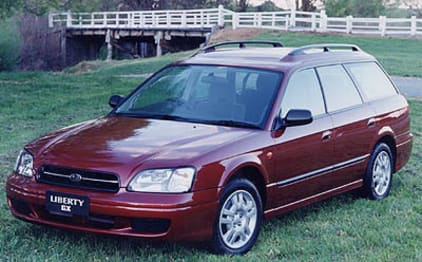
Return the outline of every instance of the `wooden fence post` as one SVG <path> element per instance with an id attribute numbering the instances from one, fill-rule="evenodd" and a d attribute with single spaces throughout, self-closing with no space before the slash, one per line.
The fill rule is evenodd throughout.
<path id="1" fill-rule="evenodd" d="M 139 25 L 140 27 L 144 27 L 145 25 L 145 18 L 143 13 L 140 13 L 140 24 Z"/>
<path id="2" fill-rule="evenodd" d="M 351 34 L 352 33 L 353 21 L 353 17 L 351 16 L 347 16 L 346 19 L 346 32 L 347 34 Z"/>
<path id="3" fill-rule="evenodd" d="M 384 37 L 386 34 L 386 17 L 384 16 L 380 16 L 379 19 L 379 29 L 382 37 Z"/>
<path id="4" fill-rule="evenodd" d="M 222 26 L 223 28 L 225 23 L 224 18 L 224 7 L 223 5 L 219 5 L 218 8 L 218 26 L 222 28 Z"/>
<path id="5" fill-rule="evenodd" d="M 200 26 L 203 27 L 204 25 L 204 13 L 201 9 L 200 14 Z"/>
<path id="6" fill-rule="evenodd" d="M 66 27 L 71 27 L 72 23 L 72 16 L 71 11 L 68 11 L 66 14 Z"/>
<path id="7" fill-rule="evenodd" d="M 232 16 L 232 29 L 235 30 L 239 24 L 239 13 L 233 13 Z"/>
<path id="8" fill-rule="evenodd" d="M 48 24 L 49 28 L 52 28 L 54 26 L 53 19 L 53 15 L 54 14 L 50 13 L 48 15 Z"/>
<path id="9" fill-rule="evenodd" d="M 410 32 L 411 36 L 415 36 L 417 32 L 417 23 L 416 16 L 412 16 L 411 19 L 411 28 Z"/>
<path id="10" fill-rule="evenodd" d="M 326 12 L 325 10 L 321 10 L 320 15 L 320 31 L 324 32 L 327 31 L 328 19 L 327 14 L 326 16 Z"/>
<path id="11" fill-rule="evenodd" d="M 169 11 L 167 11 L 166 14 L 166 26 L 170 26 L 171 24 L 171 16 Z"/>
<path id="12" fill-rule="evenodd" d="M 182 27 L 187 27 L 187 18 L 186 13 L 184 10 L 182 13 Z"/>
<path id="13" fill-rule="evenodd" d="M 312 32 L 316 31 L 316 14 L 312 14 L 311 19 L 311 31 L 314 31 Z"/>
<path id="14" fill-rule="evenodd" d="M 292 8 L 291 10 L 290 21 L 290 26 L 294 28 L 295 26 L 296 28 L 296 10 Z"/>

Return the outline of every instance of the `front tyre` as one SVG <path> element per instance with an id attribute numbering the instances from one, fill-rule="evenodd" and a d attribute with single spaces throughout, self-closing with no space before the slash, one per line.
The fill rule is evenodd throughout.
<path id="1" fill-rule="evenodd" d="M 212 247 L 216 253 L 227 254 L 243 254 L 249 251 L 255 243 L 259 233 L 262 220 L 263 207 L 260 195 L 254 184 L 245 179 L 236 179 L 228 184 L 224 189 L 221 195 L 219 207 L 214 225 Z"/>
<path id="2" fill-rule="evenodd" d="M 370 198 L 370 199 L 379 200 L 383 199 L 388 196 L 390 191 L 392 182 L 393 164 L 394 163 L 392 155 L 391 150 L 388 145 L 384 143 L 381 143 L 376 146 L 371 155 L 368 165 L 364 181 L 364 188 L 366 196 Z"/>

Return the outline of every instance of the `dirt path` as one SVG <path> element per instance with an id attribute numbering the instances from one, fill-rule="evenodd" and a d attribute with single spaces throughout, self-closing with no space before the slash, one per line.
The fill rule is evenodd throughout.
<path id="1" fill-rule="evenodd" d="M 409 98 L 422 98 L 422 78 L 410 77 L 393 76 L 392 78 L 396 85 L 400 90 L 405 97 Z"/>

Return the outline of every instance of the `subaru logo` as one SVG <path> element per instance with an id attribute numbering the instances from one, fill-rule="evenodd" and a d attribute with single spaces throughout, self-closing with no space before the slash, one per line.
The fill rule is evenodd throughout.
<path id="1" fill-rule="evenodd" d="M 81 182 L 82 178 L 82 176 L 81 175 L 76 173 L 72 173 L 69 177 L 69 180 L 72 182 L 76 183 Z"/>

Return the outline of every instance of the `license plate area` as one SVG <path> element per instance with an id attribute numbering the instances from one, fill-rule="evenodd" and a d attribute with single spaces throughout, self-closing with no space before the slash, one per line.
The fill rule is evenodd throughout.
<path id="1" fill-rule="evenodd" d="M 46 207 L 47 211 L 53 214 L 65 216 L 75 216 L 73 215 L 81 216 L 85 216 L 85 217 L 89 215 L 89 199 L 87 196 L 83 196 L 51 191 L 46 191 Z"/>

